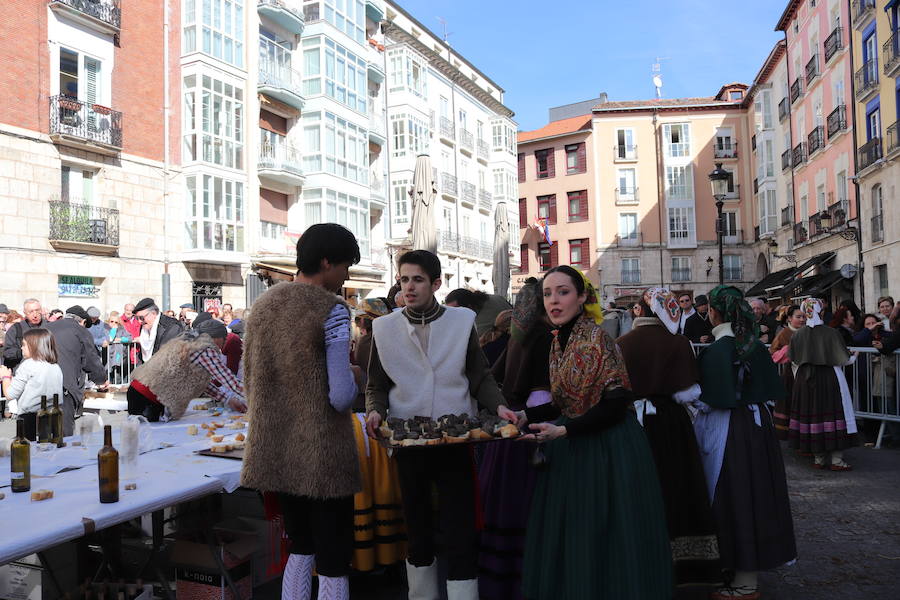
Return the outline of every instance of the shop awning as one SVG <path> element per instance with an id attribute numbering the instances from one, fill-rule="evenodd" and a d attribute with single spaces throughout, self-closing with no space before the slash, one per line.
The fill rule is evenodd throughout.
<path id="1" fill-rule="evenodd" d="M 761 296 L 770 297 L 776 295 L 769 292 L 780 290 L 789 280 L 796 269 L 792 267 L 791 268 L 780 270 L 766 275 L 762 280 L 746 291 L 745 297 L 757 297 Z"/>
<path id="2" fill-rule="evenodd" d="M 819 275 L 802 279 L 799 288 L 799 294 L 791 298 L 819 297 L 846 278 L 837 270 Z"/>
<path id="3" fill-rule="evenodd" d="M 781 288 L 776 290 L 774 289 L 769 292 L 769 297 L 791 298 L 801 296 L 803 288 L 811 283 L 804 280 L 816 278 L 815 269 L 819 267 L 835 257 L 835 252 L 826 252 L 821 254 L 814 256 L 790 271 L 783 279 Z"/>

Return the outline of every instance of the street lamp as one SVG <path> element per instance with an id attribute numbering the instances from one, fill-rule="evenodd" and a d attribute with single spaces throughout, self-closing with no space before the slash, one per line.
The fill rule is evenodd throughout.
<path id="1" fill-rule="evenodd" d="M 719 285 L 724 285 L 723 243 L 724 226 L 723 219 L 723 211 L 724 199 L 728 191 L 728 181 L 730 177 L 730 173 L 722 168 L 722 163 L 716 163 L 716 169 L 708 175 L 717 210 L 717 224 L 716 228 L 718 243 L 719 265 Z"/>

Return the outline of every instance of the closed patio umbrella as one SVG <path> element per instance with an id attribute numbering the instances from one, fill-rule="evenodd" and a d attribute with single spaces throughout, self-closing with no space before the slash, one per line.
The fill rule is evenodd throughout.
<path id="1" fill-rule="evenodd" d="M 510 282 L 509 243 L 509 226 L 506 203 L 500 201 L 495 208 L 495 231 L 492 276 L 495 294 L 506 298 Z"/>
<path id="2" fill-rule="evenodd" d="M 411 235 L 412 249 L 423 249 L 437 254 L 437 235 L 435 224 L 434 206 L 436 199 L 436 191 L 433 180 L 430 159 L 429 155 L 418 155 L 413 176 L 413 185 L 410 191 L 413 209 Z"/>

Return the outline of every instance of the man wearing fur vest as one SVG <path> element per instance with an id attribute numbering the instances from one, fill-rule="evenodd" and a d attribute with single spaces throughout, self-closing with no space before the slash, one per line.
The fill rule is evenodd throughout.
<path id="1" fill-rule="evenodd" d="M 380 423 L 388 416 L 406 419 L 419 416 L 435 419 L 447 414 L 476 414 L 478 404 L 513 422 L 516 417 L 503 404 L 503 399 L 479 344 L 475 328 L 475 313 L 467 308 L 440 306 L 433 296 L 441 284 L 441 266 L 438 257 L 426 250 L 413 250 L 399 258 L 400 286 L 406 308 L 373 321 L 373 335 L 366 392 L 368 433 L 372 437 L 378 437 Z M 478 535 L 476 529 L 475 490 L 476 481 L 470 448 L 465 445 L 453 445 L 424 450 L 400 450 L 395 454 L 407 529 L 409 558 L 406 565 L 410 600 L 436 600 L 440 597 L 431 512 L 433 483 L 438 491 L 439 517 L 448 563 L 447 600 L 478 600 Z"/>
<path id="2" fill-rule="evenodd" d="M 282 600 L 310 600 L 313 565 L 319 575 L 318 598 L 322 600 L 346 600 L 349 596 L 349 580 L 353 550 L 354 494 L 362 489 L 351 410 L 358 389 L 359 367 L 350 367 L 350 316 L 348 307 L 337 294 L 347 278 L 350 265 L 361 260 L 357 241 L 348 229 L 333 223 L 311 225 L 298 240 L 296 281 L 273 286 L 256 300 L 246 328 L 244 347 L 244 380 L 248 393 L 250 424 L 241 477 L 241 485 L 277 495 L 291 547 L 282 582 Z"/>
<path id="3" fill-rule="evenodd" d="M 143 415 L 150 421 L 158 421 L 164 410 L 168 419 L 176 419 L 182 416 L 191 400 L 198 397 L 208 397 L 220 402 L 232 409 L 242 412 L 246 411 L 243 386 L 227 367 L 222 352 L 228 329 L 221 322 L 210 320 L 196 329 L 186 332 L 169 342 L 144 363 L 135 369 L 127 394 L 129 414 Z"/>

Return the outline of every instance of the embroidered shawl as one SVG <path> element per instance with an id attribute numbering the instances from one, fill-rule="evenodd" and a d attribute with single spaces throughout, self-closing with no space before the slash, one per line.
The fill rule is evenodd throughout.
<path id="1" fill-rule="evenodd" d="M 563 352 L 558 339 L 554 339 L 550 359 L 550 378 L 553 401 L 565 417 L 574 418 L 582 415 L 601 400 L 604 391 L 613 387 L 631 388 L 622 354 L 612 338 L 586 314 L 581 314 L 574 327 Z"/>

